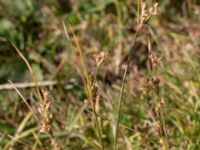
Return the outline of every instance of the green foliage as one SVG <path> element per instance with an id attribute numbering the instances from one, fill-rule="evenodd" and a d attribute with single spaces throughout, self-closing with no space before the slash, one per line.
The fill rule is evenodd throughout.
<path id="1" fill-rule="evenodd" d="M 52 102 L 52 111 L 55 118 L 52 124 L 56 136 L 64 149 L 74 150 L 85 149 L 98 149 L 100 144 L 96 132 L 90 106 L 86 103 L 86 96 L 81 79 L 76 71 L 73 58 L 73 51 L 69 45 L 70 41 L 75 46 L 75 41 L 72 35 L 72 31 L 75 33 L 88 65 L 88 70 L 93 74 L 95 69 L 93 54 L 100 51 L 108 51 L 109 55 L 97 74 L 97 82 L 100 87 L 100 96 L 98 118 L 102 128 L 102 136 L 106 149 L 112 149 L 114 124 L 117 100 L 119 96 L 119 91 L 125 64 L 133 35 L 136 30 L 137 0 L 118 0 L 122 16 L 119 20 L 115 0 L 46 0 L 42 1 L 34 0 L 0 0 L 0 85 L 5 84 L 10 80 L 15 83 L 25 83 L 34 82 L 26 65 L 13 48 L 11 41 L 17 46 L 31 65 L 37 81 L 57 81 L 57 85 L 44 87 L 50 94 L 49 98 Z M 200 66 L 199 43 L 200 33 L 198 9 L 199 1 L 177 1 L 163 0 L 159 6 L 160 10 L 159 16 L 153 18 L 150 22 L 152 29 L 150 35 L 152 39 L 152 50 L 162 54 L 159 76 L 161 80 L 161 96 L 164 101 L 164 112 L 169 142 L 172 149 L 185 149 L 198 150 L 200 146 L 200 116 Z M 154 95 L 144 97 L 139 89 L 139 80 L 148 67 L 145 60 L 148 54 L 146 39 L 146 33 L 141 32 L 137 40 L 135 50 L 128 73 L 120 118 L 119 137 L 119 150 L 127 149 L 160 149 L 161 145 L 155 128 L 156 124 Z M 34 149 L 50 147 L 49 136 L 38 132 L 38 124 L 32 116 L 26 120 L 29 110 L 22 100 L 14 90 L 1 90 L 0 95 L 0 150 L 8 146 L 14 149 L 25 149 L 27 145 Z M 34 88 L 19 89 L 32 109 L 37 113 L 37 109 L 40 104 Z M 70 40 L 67 42 L 62 23 L 62 19 L 71 25 L 72 30 L 68 29 Z M 147 121 L 151 127 L 148 133 L 143 133 L 135 130 L 135 126 L 144 127 Z M 9 136 L 17 138 L 13 141 Z"/>

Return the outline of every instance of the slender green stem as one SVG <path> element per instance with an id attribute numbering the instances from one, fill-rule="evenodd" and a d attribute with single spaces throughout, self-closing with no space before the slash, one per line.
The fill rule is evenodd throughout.
<path id="1" fill-rule="evenodd" d="M 132 49 L 135 44 L 138 34 L 139 30 L 138 32 L 138 29 L 134 36 L 133 41 L 130 48 L 130 51 L 128 59 L 124 73 L 123 77 L 122 84 L 120 92 L 120 96 L 118 101 L 117 116 L 116 124 L 115 128 L 114 143 L 114 150 L 117 150 L 117 145 L 118 133 L 119 123 L 119 119 L 121 108 L 122 99 L 124 91 L 125 83 L 126 78 L 128 69 L 130 64 L 132 53 L 133 55 L 133 49 Z"/>
<path id="2" fill-rule="evenodd" d="M 95 120 L 95 124 L 97 128 L 97 132 L 99 137 L 99 139 L 101 146 L 101 150 L 104 150 L 104 146 L 102 138 L 101 130 L 100 125 L 98 120 L 98 116 L 95 109 L 95 104 L 94 103 L 92 93 L 93 95 L 91 88 L 92 87 L 88 87 L 88 96 L 90 100 L 90 102 L 92 109 L 93 115 Z"/>
<path id="3" fill-rule="evenodd" d="M 95 123 L 97 127 L 98 137 L 99 135 L 99 140 L 101 144 L 101 149 L 104 150 L 104 146 L 102 138 L 101 130 L 99 122 L 97 117 L 98 117 L 96 113 L 94 104 L 93 102 L 92 107 L 95 120 Z"/>

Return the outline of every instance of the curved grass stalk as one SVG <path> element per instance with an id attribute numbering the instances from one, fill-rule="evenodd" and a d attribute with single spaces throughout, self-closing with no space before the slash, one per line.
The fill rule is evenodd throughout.
<path id="1" fill-rule="evenodd" d="M 31 66 L 28 61 L 24 56 L 13 42 L 11 42 L 12 45 L 16 51 L 25 63 L 27 66 L 31 74 L 33 82 L 34 82 L 36 90 L 38 96 L 40 101 L 42 101 L 42 97 L 38 87 L 38 83 L 35 75 L 31 67 Z"/>
<path id="2" fill-rule="evenodd" d="M 100 125 L 98 119 L 98 115 L 96 113 L 94 102 L 93 91 L 92 86 L 94 85 L 90 84 L 94 82 L 95 81 L 91 81 L 90 76 L 86 63 L 85 58 L 82 52 L 82 50 L 80 46 L 77 38 L 70 25 L 69 23 L 69 28 L 75 41 L 76 48 L 70 43 L 69 38 L 69 37 L 66 26 L 65 25 L 63 20 L 63 24 L 66 36 L 69 43 L 70 48 L 74 51 L 73 52 L 75 59 L 80 60 L 78 61 L 80 62 L 75 65 L 77 70 L 80 75 L 82 80 L 83 80 L 85 91 L 88 97 L 90 105 L 91 105 L 94 118 L 96 127 L 97 127 L 97 131 L 101 147 L 102 150 L 104 150 L 104 146 L 102 138 L 101 130 Z M 78 59 L 78 55 L 77 57 L 76 52 L 80 55 L 80 59 Z M 81 73 L 82 71 L 83 73 L 83 74 Z"/>

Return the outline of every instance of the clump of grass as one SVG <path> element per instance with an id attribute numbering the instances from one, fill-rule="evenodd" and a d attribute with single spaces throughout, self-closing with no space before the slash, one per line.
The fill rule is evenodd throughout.
<path id="1" fill-rule="evenodd" d="M 167 150 L 169 149 L 168 139 L 167 136 L 165 124 L 163 112 L 164 106 L 164 101 L 161 96 L 160 93 L 160 81 L 158 71 L 159 63 L 161 59 L 160 55 L 157 53 L 153 53 L 151 49 L 151 45 L 149 35 L 148 37 L 148 45 L 149 52 L 148 57 L 149 67 L 150 65 L 149 69 L 151 73 L 151 78 L 145 81 L 149 81 L 145 83 L 148 84 L 152 84 L 149 86 L 149 90 L 152 90 L 154 94 L 156 97 L 156 111 L 157 117 L 159 121 L 159 123 L 157 127 L 158 129 L 158 133 L 160 137 L 164 148 Z"/>
<path id="2" fill-rule="evenodd" d="M 48 91 L 42 90 L 42 92 L 40 92 L 40 89 L 39 89 L 36 77 L 32 69 L 30 64 L 23 54 L 20 51 L 16 46 L 12 43 L 13 46 L 19 55 L 23 60 L 27 66 L 31 74 L 33 82 L 34 82 L 36 90 L 39 100 L 40 104 L 38 109 L 39 115 L 39 119 L 36 115 L 31 107 L 26 101 L 24 97 L 22 95 L 17 89 L 11 81 L 9 81 L 14 88 L 26 104 L 27 106 L 30 110 L 34 116 L 35 119 L 39 125 L 39 129 L 41 133 L 45 133 L 50 135 L 50 139 L 53 147 L 55 147 L 52 149 L 59 150 L 63 150 L 58 142 L 58 141 L 55 137 L 53 133 L 53 129 L 51 125 L 51 124 L 53 120 L 53 115 L 51 114 L 49 108 L 50 110 L 51 103 L 50 99 L 48 97 Z"/>
<path id="3" fill-rule="evenodd" d="M 133 47 L 134 47 L 137 37 L 140 31 L 142 30 L 143 26 L 147 24 L 152 15 L 157 15 L 158 11 L 158 3 L 155 3 L 152 7 L 148 8 L 147 7 L 145 0 L 142 0 L 141 3 L 141 10 L 139 7 L 139 1 L 138 4 L 138 18 L 137 29 L 135 35 L 134 35 L 132 43 L 130 47 L 131 47 L 130 49 Z M 114 142 L 114 150 L 117 150 L 117 140 L 118 136 L 119 120 L 121 109 L 122 100 L 125 86 L 125 82 L 128 70 L 131 60 L 131 56 L 132 56 L 134 51 L 132 50 L 130 50 L 126 66 L 125 69 L 123 77 L 122 82 L 120 93 L 119 99 L 118 99 L 117 116 L 115 129 Z"/>
<path id="4" fill-rule="evenodd" d="M 119 71 L 124 69 L 124 61 L 127 55 L 121 55 L 123 50 L 127 50 L 130 37 L 134 20 L 135 12 L 134 7 L 137 1 L 123 1 L 119 0 L 109 1 L 95 1 L 90 6 L 90 0 L 78 1 L 74 3 L 70 12 L 60 12 L 60 8 L 57 2 L 37 3 L 32 4 L 30 0 L 25 8 L 21 0 L 17 0 L 16 5 L 6 1 L 2 2 L 0 25 L 1 34 L 0 39 L 1 45 L 0 60 L 1 64 L 0 75 L 0 82 L 13 81 L 8 84 L 9 92 L 2 90 L 0 83 L 0 104 L 1 108 L 0 125 L 0 149 L 55 149 L 50 144 L 51 138 L 48 133 L 37 132 L 45 127 L 48 132 L 48 125 L 61 131 L 52 132 L 64 149 L 89 149 L 95 144 L 94 149 L 100 149 L 100 141 L 88 95 L 85 103 L 74 97 L 83 98 L 82 85 L 77 77 L 71 74 L 70 59 L 64 64 L 63 55 L 67 49 L 62 39 L 58 16 L 67 17 L 73 26 L 73 31 L 80 33 L 77 40 L 84 41 L 82 47 L 87 47 L 83 53 L 91 53 L 91 49 L 99 47 L 112 49 L 117 47 L 114 51 L 114 58 L 110 57 L 110 63 L 105 66 L 105 70 L 97 75 L 99 80 L 95 81 L 95 72 L 90 73 L 87 66 L 88 73 L 91 78 L 91 85 L 94 85 L 93 92 L 95 108 L 99 123 L 104 129 L 102 135 L 105 149 L 112 149 L 107 146 L 112 144 L 112 134 L 110 126 L 115 126 L 112 119 L 116 94 L 115 90 L 120 89 L 118 85 L 121 75 Z M 169 144 L 169 149 L 199 149 L 200 145 L 199 114 L 200 84 L 199 67 L 200 63 L 198 43 L 198 20 L 199 13 L 198 4 L 193 1 L 175 1 L 163 0 L 160 7 L 162 12 L 161 16 L 151 21 L 153 29 L 146 31 L 152 36 L 148 38 L 149 53 L 145 60 L 146 52 L 145 36 L 139 35 L 146 32 L 140 32 L 135 45 L 133 57 L 127 77 L 130 87 L 125 88 L 122 100 L 123 107 L 119 120 L 118 139 L 114 142 L 118 142 L 118 149 L 162 149 L 166 149 L 165 142 Z M 36 95 L 39 90 L 32 94 L 32 87 L 41 87 L 40 82 L 36 81 L 35 76 L 45 79 L 55 77 L 56 73 L 57 86 L 53 88 L 50 94 L 56 97 L 49 99 L 52 103 L 47 113 L 47 122 L 38 111 L 36 106 L 45 107 L 42 91 L 40 96 Z M 20 85 L 26 85 L 27 75 L 23 64 L 17 62 L 16 55 L 10 51 L 11 47 L 7 39 L 12 40 L 19 45 L 21 53 L 25 54 L 26 58 L 31 60 L 31 74 L 35 83 L 31 82 L 31 88 L 22 87 L 22 94 L 16 82 L 20 81 Z M 156 4 L 150 11 L 144 1 L 138 0 L 143 3 L 139 15 L 138 28 L 144 30 L 149 26 L 148 22 L 150 15 L 145 11 L 155 12 Z M 149 67 L 145 76 L 141 81 L 142 89 L 144 96 L 139 95 L 137 90 L 139 74 L 143 74 L 146 67 L 144 61 L 148 61 Z M 105 98 L 104 107 L 99 103 L 98 82 L 104 79 L 101 95 Z M 52 125 L 51 114 L 52 109 L 57 111 L 56 120 Z M 19 98 L 23 100 L 30 110 L 24 109 L 24 103 L 17 100 Z M 72 62 L 81 64 L 79 53 L 77 59 Z M 17 7 L 18 13 L 11 13 L 12 9 Z M 157 51 L 157 47 L 166 57 L 161 59 L 161 53 Z M 82 78 L 84 73 L 83 69 L 79 69 Z M 62 80 L 70 81 L 61 86 Z M 60 140 L 59 136 L 66 136 L 64 140 Z M 156 0 L 146 1 L 149 5 Z M 102 58 L 97 55 L 96 63 Z M 12 89 L 16 90 L 19 96 L 17 97 Z M 88 57 L 84 54 L 84 58 L 87 62 Z M 119 22 L 115 22 L 115 14 Z M 143 125 L 136 124 L 143 121 Z M 57 101 L 62 105 L 56 105 Z M 45 123 L 47 127 L 41 125 Z M 116 10 L 113 5 L 116 4 Z M 74 39 L 70 37 L 71 42 Z"/>
<path id="5" fill-rule="evenodd" d="M 96 107 L 99 100 L 99 96 L 98 91 L 99 91 L 99 87 L 96 80 L 98 70 L 101 64 L 105 58 L 106 58 L 107 54 L 106 52 L 102 52 L 94 54 L 94 59 L 96 64 L 96 68 L 95 73 L 90 73 L 84 55 L 77 39 L 77 38 L 72 30 L 70 24 L 69 27 L 70 29 L 74 39 L 76 47 L 75 48 L 71 42 L 70 43 L 69 37 L 66 26 L 65 25 L 63 21 L 63 24 L 67 38 L 67 39 L 69 43 L 68 43 L 73 53 L 74 57 L 73 61 L 78 72 L 81 77 L 82 80 L 84 85 L 84 89 L 87 97 L 86 102 L 88 102 L 90 105 L 94 119 L 96 127 L 95 129 L 97 130 L 99 140 L 101 147 L 102 150 L 104 150 L 104 145 L 102 135 L 102 130 L 100 124 L 100 122 L 98 118 L 97 109 Z"/>
<path id="6" fill-rule="evenodd" d="M 155 107 L 157 118 L 159 123 L 157 124 L 156 128 L 164 149 L 167 150 L 169 149 L 168 139 L 167 136 L 165 124 L 163 112 L 164 106 L 164 101 L 161 96 L 160 93 L 160 81 L 158 72 L 159 64 L 161 58 L 159 54 L 160 53 L 153 52 L 151 48 L 151 44 L 149 34 L 147 34 L 148 53 L 148 61 L 149 67 L 150 77 L 145 77 L 141 78 L 141 83 L 143 94 L 146 95 L 151 92 L 156 96 L 156 109 Z M 157 4 L 154 4 L 155 8 L 157 8 Z M 149 29 L 148 26 L 149 26 L 147 23 L 147 31 Z"/>
<path id="7" fill-rule="evenodd" d="M 160 80 L 157 73 L 157 64 L 160 59 L 161 58 L 157 55 L 159 54 L 149 54 L 149 58 L 150 70 L 152 73 L 151 77 L 150 78 L 146 77 L 144 77 L 141 79 L 141 83 L 143 94 L 146 95 L 151 92 L 152 92 L 155 94 L 156 98 L 156 109 L 155 107 L 157 118 L 159 123 L 157 124 L 156 129 L 161 140 L 164 148 L 167 150 L 169 149 L 167 136 L 165 124 L 164 119 L 163 110 L 164 102 L 160 95 L 160 88 L 159 83 L 160 85 Z"/>

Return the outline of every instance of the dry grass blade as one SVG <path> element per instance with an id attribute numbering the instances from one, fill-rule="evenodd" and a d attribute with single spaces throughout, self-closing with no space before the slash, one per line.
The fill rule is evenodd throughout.
<path id="1" fill-rule="evenodd" d="M 82 73 L 82 69 L 81 71 L 82 67 L 83 66 L 80 66 L 78 62 L 79 62 L 76 56 L 76 49 L 75 48 L 70 41 L 70 40 L 69 36 L 68 31 L 64 22 L 65 21 L 62 21 L 64 29 L 65 34 L 67 38 L 67 41 L 71 50 L 72 50 L 74 61 L 75 67 L 79 74 L 84 84 L 85 87 L 86 85 L 86 80 L 83 76 Z"/>
<path id="2" fill-rule="evenodd" d="M 29 148 L 33 148 L 31 146 L 24 142 L 10 135 L 7 135 L 9 138 L 16 142 L 25 146 Z"/>
<path id="3" fill-rule="evenodd" d="M 26 100 L 20 92 L 14 85 L 12 82 L 13 81 L 8 81 L 18 94 L 27 106 L 32 113 L 34 117 L 36 120 L 37 121 L 39 121 L 33 110 L 29 104 L 28 104 Z"/>
<path id="4" fill-rule="evenodd" d="M 33 71 L 28 61 L 27 60 L 16 46 L 16 45 L 12 43 L 12 45 L 15 49 L 19 55 L 23 60 L 26 64 L 31 74 L 33 74 Z"/>
<path id="5" fill-rule="evenodd" d="M 79 69 L 83 69 L 81 72 L 83 72 L 84 75 L 83 76 L 87 78 L 85 78 L 86 82 L 90 82 L 89 81 L 88 75 L 89 76 L 87 69 L 88 70 L 86 63 L 86 61 L 82 51 L 80 45 L 76 36 L 70 24 L 68 24 L 70 30 L 72 34 L 73 38 L 75 42 L 76 48 L 73 47 L 71 43 L 70 46 L 71 44 L 70 48 L 72 48 L 73 52 L 75 57 L 73 57 L 77 60 L 76 62 L 78 66 L 76 67 Z M 65 32 L 67 33 L 68 39 L 69 37 L 69 35 L 65 26 L 64 24 L 65 30 Z M 78 59 L 76 52 L 78 52 L 78 54 L 80 57 L 80 59 Z M 83 73 L 79 74 L 81 75 Z M 69 43 L 69 39 L 68 40 Z"/>
<path id="6" fill-rule="evenodd" d="M 23 55 L 20 51 L 16 46 L 15 44 L 11 42 L 12 45 L 19 55 L 23 60 L 27 66 L 31 74 L 33 82 L 35 83 L 36 90 L 39 98 L 42 102 L 42 98 L 40 93 L 39 90 L 36 78 L 34 73 L 28 61 Z"/>

